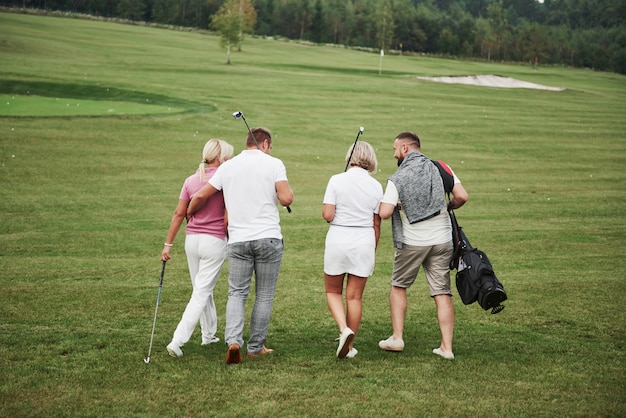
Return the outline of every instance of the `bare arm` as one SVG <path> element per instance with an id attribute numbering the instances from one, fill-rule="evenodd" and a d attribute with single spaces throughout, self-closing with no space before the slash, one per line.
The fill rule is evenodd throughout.
<path id="1" fill-rule="evenodd" d="M 288 181 L 284 180 L 285 181 L 280 181 L 276 182 L 275 186 L 277 195 L 279 201 L 282 206 L 288 206 L 292 204 L 294 199 L 294 193 L 289 185 Z"/>
<path id="2" fill-rule="evenodd" d="M 396 206 L 392 204 L 382 202 L 380 205 L 379 210 L 379 214 L 380 218 L 385 219 L 387 219 L 391 217 Z"/>
<path id="3" fill-rule="evenodd" d="M 187 218 L 191 218 L 206 202 L 209 197 L 219 191 L 210 184 L 208 182 L 203 188 L 193 195 L 192 199 L 189 203 L 186 214 Z"/>
<path id="4" fill-rule="evenodd" d="M 168 232 L 166 237 L 165 244 L 172 244 L 179 230 L 186 215 L 186 212 L 189 202 L 185 200 L 180 200 L 173 214 Z M 164 245 L 161 256 L 161 261 L 168 261 L 171 257 L 170 255 L 171 245 Z"/>
<path id="5" fill-rule="evenodd" d="M 377 248 L 378 243 L 380 236 L 381 218 L 379 214 L 374 214 L 374 222 L 375 242 L 375 248 Z"/>
<path id="6" fill-rule="evenodd" d="M 327 222 L 331 222 L 334 218 L 335 214 L 336 206 L 331 204 L 323 204 L 322 215 L 323 217 Z"/>
<path id="7" fill-rule="evenodd" d="M 228 212 L 225 208 L 224 210 L 224 225 L 226 237 L 228 238 Z"/>
<path id="8" fill-rule="evenodd" d="M 468 194 L 464 188 L 461 183 L 456 183 L 452 190 L 452 199 L 448 203 L 448 210 L 457 209 L 464 205 L 468 201 L 469 197 Z"/>

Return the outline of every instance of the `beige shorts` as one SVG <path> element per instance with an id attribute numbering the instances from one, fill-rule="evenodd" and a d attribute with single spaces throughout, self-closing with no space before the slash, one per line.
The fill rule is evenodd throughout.
<path id="1" fill-rule="evenodd" d="M 423 266 L 425 274 L 430 290 L 430 297 L 444 294 L 451 295 L 451 287 L 449 263 L 453 253 L 453 248 L 452 241 L 448 242 L 449 243 L 430 246 L 414 246 L 403 244 L 402 249 L 396 249 L 394 260 L 394 267 L 391 282 L 392 286 L 403 288 L 409 288 L 414 282 L 421 266 Z"/>

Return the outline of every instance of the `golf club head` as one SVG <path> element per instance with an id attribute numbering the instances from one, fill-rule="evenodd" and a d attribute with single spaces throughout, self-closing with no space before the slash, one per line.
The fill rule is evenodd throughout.
<path id="1" fill-rule="evenodd" d="M 254 135 L 253 135 L 249 125 L 248 124 L 244 115 L 241 111 L 237 111 L 233 113 L 233 117 L 237 120 L 242 118 L 249 132 L 252 136 L 254 139 Z M 255 141 L 256 143 L 256 138 Z M 258 148 L 258 143 L 257 146 Z"/>
<path id="2" fill-rule="evenodd" d="M 149 364 L 150 360 L 149 356 L 148 358 L 146 358 L 143 360 L 145 364 Z"/>
<path id="3" fill-rule="evenodd" d="M 362 125 L 359 129 L 359 132 L 362 133 L 364 132 L 364 128 Z"/>
<path id="4" fill-rule="evenodd" d="M 505 307 L 504 305 L 499 304 L 495 306 L 494 306 L 491 312 L 491 314 L 496 314 L 502 311 Z"/>

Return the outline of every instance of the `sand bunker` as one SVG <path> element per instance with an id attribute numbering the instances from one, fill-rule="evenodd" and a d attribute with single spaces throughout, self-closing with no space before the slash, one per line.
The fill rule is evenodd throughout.
<path id="1" fill-rule="evenodd" d="M 512 78 L 493 75 L 474 75 L 472 76 L 456 76 L 434 77 L 416 77 L 419 79 L 444 83 L 463 84 L 488 87 L 511 88 L 525 88 L 545 90 L 556 91 L 560 91 L 564 90 L 563 88 L 547 86 L 518 80 Z"/>

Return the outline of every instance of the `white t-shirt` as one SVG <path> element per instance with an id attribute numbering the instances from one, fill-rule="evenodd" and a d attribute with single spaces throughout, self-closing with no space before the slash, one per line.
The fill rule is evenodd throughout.
<path id="1" fill-rule="evenodd" d="M 332 176 L 329 180 L 323 200 L 323 204 L 328 204 L 335 205 L 335 216 L 331 224 L 339 226 L 362 227 L 373 227 L 373 214 L 378 213 L 380 204 L 383 194 L 382 186 L 377 180 L 370 176 L 368 172 L 364 169 L 359 167 L 352 167 L 346 172 Z"/>
<path id="2" fill-rule="evenodd" d="M 223 191 L 225 205 L 228 212 L 229 243 L 249 241 L 267 238 L 275 238 L 282 239 L 278 207 L 279 203 L 275 184 L 280 181 L 287 181 L 286 169 L 282 161 L 259 150 L 244 150 L 240 154 L 221 165 L 209 182 L 215 189 Z"/>
<path id="3" fill-rule="evenodd" d="M 430 219 L 412 224 L 408 220 L 403 211 L 400 211 L 403 228 L 403 243 L 408 245 L 417 246 L 427 246 L 444 244 L 452 239 L 452 229 L 449 215 L 445 208 L 443 208 L 440 214 Z M 381 202 L 391 204 L 395 206 L 399 204 L 399 195 L 396 186 L 388 180 L 385 192 Z M 458 178 L 454 174 L 454 180 L 455 184 L 460 182 Z"/>

